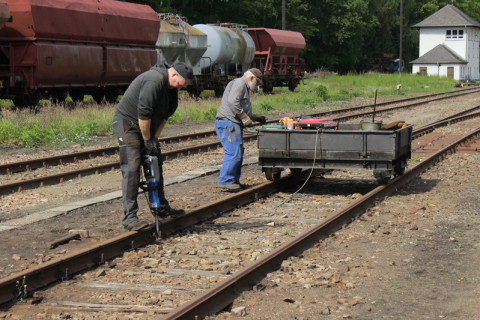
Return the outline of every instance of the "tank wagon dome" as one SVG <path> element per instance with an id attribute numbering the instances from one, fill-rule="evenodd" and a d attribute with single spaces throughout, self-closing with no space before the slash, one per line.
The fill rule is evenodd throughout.
<path id="1" fill-rule="evenodd" d="M 57 0 L 53 1 L 45 0 L 5 0 L 13 17 L 13 21 L 0 30 L 0 38 L 18 38 L 56 40 L 97 42 L 153 46 L 157 40 L 160 21 L 155 11 L 148 6 L 112 0 Z"/>

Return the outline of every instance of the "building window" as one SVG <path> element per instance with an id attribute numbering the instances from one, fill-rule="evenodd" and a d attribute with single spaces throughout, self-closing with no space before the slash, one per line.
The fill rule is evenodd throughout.
<path id="1" fill-rule="evenodd" d="M 464 37 L 464 30 L 446 30 L 446 39 L 463 39 Z"/>
<path id="2" fill-rule="evenodd" d="M 420 74 L 423 75 L 427 75 L 427 67 L 420 67 L 419 70 Z"/>

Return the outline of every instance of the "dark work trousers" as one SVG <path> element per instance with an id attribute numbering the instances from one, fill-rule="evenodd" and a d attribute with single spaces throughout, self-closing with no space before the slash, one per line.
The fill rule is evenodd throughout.
<path id="1" fill-rule="evenodd" d="M 144 141 L 140 129 L 133 125 L 130 121 L 114 116 L 113 121 L 113 129 L 119 143 L 120 166 L 122 173 L 122 191 L 124 210 L 124 217 L 122 223 L 125 226 L 138 220 L 137 214 L 138 208 L 137 198 L 140 181 L 140 177 L 142 150 L 144 147 Z M 164 191 L 163 168 L 163 161 L 159 147 L 159 153 L 158 157 L 160 178 L 158 193 L 159 199 L 162 207 L 169 206 L 168 202 L 165 197 Z"/>

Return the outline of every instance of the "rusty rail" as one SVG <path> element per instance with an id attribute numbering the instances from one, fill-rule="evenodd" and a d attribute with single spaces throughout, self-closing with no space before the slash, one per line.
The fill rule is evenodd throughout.
<path id="1" fill-rule="evenodd" d="M 262 277 L 268 271 L 276 268 L 281 261 L 290 255 L 297 254 L 328 234 L 340 228 L 356 216 L 360 215 L 370 204 L 391 193 L 442 159 L 448 154 L 453 153 L 459 145 L 467 143 L 469 139 L 480 134 L 480 127 L 476 130 L 449 145 L 423 161 L 414 168 L 407 171 L 402 175 L 392 180 L 388 185 L 380 186 L 336 214 L 268 254 L 247 267 L 235 273 L 228 279 L 207 291 L 189 303 L 168 314 L 166 319 L 193 319 L 197 316 L 203 316 L 217 312 L 229 304 L 241 290 L 248 288 Z M 45 263 L 37 267 L 20 272 L 0 280 L 0 304 L 10 301 L 14 295 L 18 293 L 17 282 L 23 283 L 24 278 L 30 292 L 59 280 L 67 280 L 70 275 L 103 263 L 107 260 L 119 255 L 126 251 L 154 241 L 154 226 L 152 225 L 144 229 L 123 234 L 88 248 L 64 256 Z M 245 190 L 215 202 L 201 206 L 190 211 L 185 215 L 177 219 L 168 219 L 163 222 L 161 229 L 163 235 L 169 235 L 190 226 L 266 196 L 277 191 L 280 185 L 293 183 L 309 174 L 309 170 L 304 170 L 301 174 L 288 176 L 281 179 L 281 184 L 270 182 Z"/>
<path id="2" fill-rule="evenodd" d="M 319 241 L 352 221 L 355 217 L 359 216 L 370 206 L 377 201 L 392 193 L 441 160 L 448 154 L 454 153 L 458 146 L 465 143 L 474 136 L 480 136 L 480 127 L 444 148 L 423 161 L 417 166 L 391 181 L 388 185 L 380 186 L 370 192 L 344 209 L 318 224 L 254 262 L 247 267 L 235 273 L 231 276 L 179 308 L 166 315 L 165 319 L 192 319 L 201 318 L 219 312 L 227 306 L 243 291 L 251 288 L 253 284 L 261 280 L 267 272 L 277 269 L 283 260 L 293 255 L 298 255 Z"/>
<path id="3" fill-rule="evenodd" d="M 118 146 L 110 147 L 51 157 L 0 165 L 0 175 L 22 172 L 51 166 L 55 166 L 104 156 L 113 155 L 118 153 Z M 194 140 L 214 136 L 216 135 L 215 130 L 210 130 L 202 132 L 175 136 L 160 138 L 159 141 L 169 144 L 184 141 Z M 374 105 L 367 105 L 357 107 L 335 110 L 326 112 L 307 114 L 307 116 L 329 116 L 346 112 L 358 111 L 372 107 Z M 416 100 L 429 98 L 437 96 L 450 94 L 451 92 L 440 93 L 384 102 L 382 103 L 377 103 L 377 106 L 382 106 Z M 416 105 L 424 104 L 433 101 L 441 100 L 472 93 L 480 92 L 477 88 L 472 89 L 465 89 L 453 92 L 454 94 L 444 97 L 419 103 Z M 347 119 L 352 119 L 365 116 L 372 114 L 367 112 L 354 117 L 350 116 L 345 118 L 336 118 L 341 121 Z M 277 123 L 278 119 L 266 121 L 268 123 Z M 415 105 L 408 105 L 405 108 L 411 107 Z M 396 109 L 392 108 L 389 111 Z"/>

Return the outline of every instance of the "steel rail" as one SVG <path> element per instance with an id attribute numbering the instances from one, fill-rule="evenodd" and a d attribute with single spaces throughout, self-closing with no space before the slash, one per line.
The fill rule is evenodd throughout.
<path id="1" fill-rule="evenodd" d="M 54 166 L 95 158 L 96 157 L 112 155 L 118 154 L 118 145 L 113 147 L 109 147 L 69 154 L 32 160 L 0 165 L 0 175 L 22 172 L 45 167 Z M 194 133 L 160 138 L 159 141 L 168 144 L 184 141 L 194 140 L 209 137 L 215 135 L 215 131 L 206 131 L 204 132 Z"/>
<path id="2" fill-rule="evenodd" d="M 83 176 L 101 173 L 119 168 L 119 162 L 113 162 L 106 164 L 42 177 L 17 182 L 8 184 L 0 185 L 0 196 L 28 189 L 31 189 L 61 183 L 70 179 L 79 178 Z M 480 106 L 477 106 L 437 121 L 414 131 L 412 139 L 432 131 L 436 128 L 477 117 L 477 114 L 467 115 L 474 111 L 480 109 Z M 208 152 L 213 149 L 217 149 L 221 147 L 221 142 L 207 144 L 165 152 L 162 156 L 164 161 L 166 161 L 183 156 L 189 156 L 203 152 Z M 367 113 L 358 114 L 337 118 L 333 120 L 342 121 L 358 118 L 372 113 L 367 111 Z M 403 106 L 380 110 L 376 113 L 387 112 L 401 108 L 407 108 L 411 105 Z M 243 138 L 246 141 L 256 140 L 256 135 L 247 135 Z M 457 115 L 468 114 L 465 116 L 459 116 Z"/>
<path id="3" fill-rule="evenodd" d="M 77 170 L 70 171 L 52 175 L 16 182 L 8 184 L 0 185 L 0 196 L 24 190 L 30 189 L 61 183 L 70 179 L 77 178 L 88 175 L 101 173 L 119 168 L 120 166 L 118 161 L 101 165 Z M 215 150 L 221 147 L 221 142 L 216 142 L 197 146 L 184 148 L 162 153 L 162 157 L 164 161 L 168 161 L 174 159 L 185 156 L 189 156 L 200 153 Z M 257 139 L 257 135 L 244 135 L 244 141 L 251 141 Z"/>
<path id="4" fill-rule="evenodd" d="M 407 171 L 402 175 L 391 180 L 389 184 L 378 187 L 340 211 L 304 232 L 244 268 L 236 272 L 231 276 L 187 303 L 167 314 L 164 320 L 177 319 L 193 319 L 200 318 L 217 313 L 229 305 L 242 291 L 247 290 L 264 278 L 266 273 L 278 269 L 282 261 L 291 256 L 298 255 L 318 242 L 348 224 L 363 213 L 366 209 L 376 202 L 395 191 L 443 159 L 448 154 L 454 153 L 458 145 L 466 143 L 472 138 L 480 135 L 480 127 L 447 146 L 426 159 L 414 168 Z"/>
<path id="5" fill-rule="evenodd" d="M 114 155 L 118 153 L 118 146 L 109 147 L 75 153 L 43 158 L 0 165 L 0 175 L 9 174 L 38 169 L 51 166 L 55 166 L 105 156 Z M 478 88 L 472 89 L 465 89 L 458 91 L 444 93 L 440 93 L 384 102 L 377 104 L 377 107 L 391 104 L 402 103 L 409 101 L 413 101 L 421 99 L 425 99 L 441 95 L 452 94 L 445 98 L 449 98 L 479 92 Z M 201 132 L 167 137 L 160 138 L 159 141 L 164 143 L 169 144 L 215 136 L 215 130 L 209 130 Z M 334 114 L 356 111 L 372 107 L 374 105 L 367 105 L 357 107 L 335 110 L 326 112 L 307 114 L 307 116 L 330 116 Z M 268 120 L 267 123 L 278 123 L 278 119 Z M 422 104 L 430 102 L 431 101 L 423 101 Z M 371 114 L 371 113 L 362 114 L 362 116 Z"/>
<path id="6" fill-rule="evenodd" d="M 453 95 L 451 96 L 445 97 L 441 97 L 426 101 L 418 102 L 401 106 L 400 106 L 389 108 L 378 110 L 375 111 L 376 114 L 390 112 L 413 107 L 421 105 L 432 102 L 444 100 L 452 98 L 457 97 L 457 95 Z M 364 117 L 369 115 L 373 115 L 373 111 L 370 112 L 360 113 L 353 115 L 334 118 L 335 121 L 340 121 L 338 122 L 346 121 L 358 118 Z M 463 95 L 473 94 L 478 92 L 469 92 L 464 94 Z"/>
<path id="7" fill-rule="evenodd" d="M 168 320 L 180 318 L 192 319 L 197 315 L 203 315 L 215 313 L 228 305 L 241 289 L 247 288 L 253 283 L 262 277 L 266 270 L 277 267 L 278 263 L 290 255 L 300 252 L 323 236 L 349 222 L 355 216 L 360 214 L 369 205 L 370 201 L 375 201 L 404 184 L 444 157 L 443 151 L 453 152 L 456 145 L 467 141 L 470 136 L 479 134 L 480 128 L 456 141 L 423 161 L 413 169 L 407 171 L 402 175 L 392 180 L 389 185 L 378 187 L 345 209 L 282 246 L 246 268 L 237 272 L 228 279 L 209 290 L 193 301 L 175 310 L 167 316 Z M 25 270 L 0 280 L 0 304 L 10 301 L 19 291 L 18 283 L 26 283 L 30 292 L 60 280 L 66 280 L 73 274 L 102 264 L 107 260 L 117 256 L 127 251 L 149 243 L 154 240 L 154 225 L 150 226 L 139 231 L 134 231 L 123 234 L 90 247 L 52 260 L 34 268 Z M 304 178 L 309 174 L 309 170 L 304 170 L 301 174 L 288 176 L 281 179 L 281 183 L 268 182 L 237 193 L 218 201 L 204 205 L 189 211 L 183 216 L 176 219 L 169 219 L 162 222 L 161 229 L 162 235 L 170 235 L 189 226 L 220 215 L 228 211 L 266 196 L 277 191 L 280 185 L 289 185 L 300 179 Z"/>
<path id="8" fill-rule="evenodd" d="M 10 301 L 18 291 L 17 282 L 23 283 L 24 278 L 30 293 L 35 290 L 59 280 L 65 280 L 71 275 L 80 271 L 88 269 L 96 265 L 100 265 L 105 261 L 135 248 L 142 246 L 155 240 L 155 226 L 151 225 L 139 231 L 128 232 L 95 245 L 44 263 L 34 268 L 25 270 L 0 280 L 0 304 Z M 163 236 L 169 235 L 192 225 L 220 215 L 225 212 L 254 201 L 277 191 L 280 185 L 272 182 L 267 182 L 258 186 L 236 193 L 218 201 L 201 206 L 189 211 L 185 215 L 175 219 L 163 220 L 160 229 Z M 292 183 L 303 176 L 302 175 L 286 177 L 281 180 L 286 183 Z"/>

